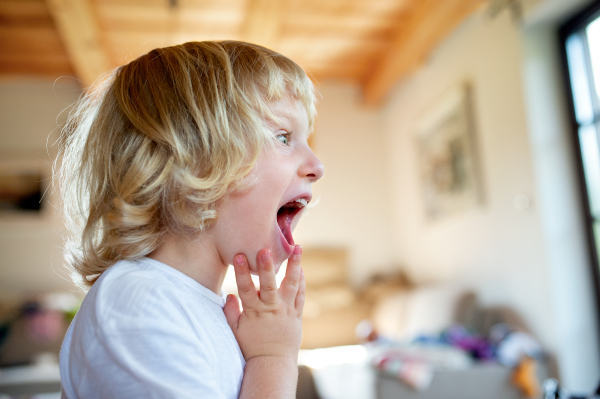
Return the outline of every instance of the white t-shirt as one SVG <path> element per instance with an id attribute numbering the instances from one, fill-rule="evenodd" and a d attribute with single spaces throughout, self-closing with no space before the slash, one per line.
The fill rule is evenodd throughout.
<path id="1" fill-rule="evenodd" d="M 245 363 L 242 353 L 223 313 L 224 299 L 177 270 L 152 259 L 145 258 L 139 262 L 121 261 L 108 269 L 94 284 L 86 296 L 78 313 L 69 328 L 62 346 L 60 357 L 60 368 L 64 398 L 189 398 L 234 399 L 239 395 Z"/>

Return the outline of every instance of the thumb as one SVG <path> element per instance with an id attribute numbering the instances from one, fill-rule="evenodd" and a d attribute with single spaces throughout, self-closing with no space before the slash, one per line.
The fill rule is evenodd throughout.
<path id="1" fill-rule="evenodd" d="M 236 328 L 237 330 L 238 321 L 241 314 L 241 310 L 240 309 L 238 300 L 236 296 L 230 293 L 227 297 L 225 305 L 223 309 L 226 318 L 229 326 L 234 332 Z"/>

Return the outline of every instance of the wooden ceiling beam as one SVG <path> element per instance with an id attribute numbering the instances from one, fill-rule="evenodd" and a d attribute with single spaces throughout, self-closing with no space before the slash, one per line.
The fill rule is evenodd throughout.
<path id="1" fill-rule="evenodd" d="M 52 21 L 46 6 L 42 0 L 4 0 L 0 2 L 0 20 L 3 26 L 22 25 L 33 26 L 52 25 Z"/>
<path id="2" fill-rule="evenodd" d="M 74 72 L 68 59 L 65 55 L 58 54 L 54 55 L 34 54 L 14 54 L 0 53 L 0 74 L 5 74 L 18 75 L 23 74 L 28 75 L 32 74 L 34 75 L 51 76 L 55 78 L 62 75 L 72 75 Z"/>
<path id="3" fill-rule="evenodd" d="M 0 49 L 2 54 L 18 54 L 29 53 L 33 55 L 42 54 L 57 54 L 64 53 L 63 47 L 60 39 L 53 27 L 49 27 L 43 26 L 39 27 L 35 26 L 4 26 L 0 25 Z"/>
<path id="4" fill-rule="evenodd" d="M 254 43 L 270 48 L 276 47 L 282 32 L 282 28 L 286 18 L 286 13 L 288 6 L 288 0 L 248 0 L 244 20 L 242 24 L 241 33 L 242 40 Z"/>
<path id="5" fill-rule="evenodd" d="M 381 102 L 396 82 L 418 67 L 436 46 L 459 24 L 482 4 L 485 0 L 418 0 L 406 20 L 397 33 L 390 47 L 363 82 L 362 87 L 364 101 L 368 104 L 377 104 Z"/>
<path id="6" fill-rule="evenodd" d="M 96 17 L 89 0 L 45 0 L 56 25 L 76 74 L 83 81 L 84 85 L 88 85 L 95 81 L 101 74 L 109 70 L 111 65 L 101 39 Z"/>

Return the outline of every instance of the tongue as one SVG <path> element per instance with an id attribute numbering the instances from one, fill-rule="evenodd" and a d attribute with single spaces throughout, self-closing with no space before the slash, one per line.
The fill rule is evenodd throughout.
<path id="1" fill-rule="evenodd" d="M 293 213 L 288 211 L 284 208 L 277 216 L 277 222 L 286 240 L 290 246 L 293 246 L 294 244 L 291 228 L 293 217 Z"/>

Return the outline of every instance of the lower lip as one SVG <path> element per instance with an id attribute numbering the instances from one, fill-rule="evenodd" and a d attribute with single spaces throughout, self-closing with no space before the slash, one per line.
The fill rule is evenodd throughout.
<path id="1" fill-rule="evenodd" d="M 294 250 L 294 246 L 289 244 L 285 237 L 284 237 L 283 233 L 277 224 L 277 229 L 279 232 L 280 240 L 285 253 L 286 253 L 288 257 L 292 255 Z"/>

